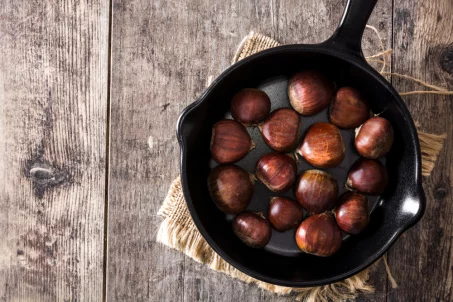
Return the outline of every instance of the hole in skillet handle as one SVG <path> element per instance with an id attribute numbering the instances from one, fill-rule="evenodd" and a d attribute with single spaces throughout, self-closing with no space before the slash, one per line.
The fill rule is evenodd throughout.
<path id="1" fill-rule="evenodd" d="M 365 61 L 361 46 L 363 34 L 368 20 L 378 0 L 348 0 L 343 16 L 336 30 L 332 36 L 321 44 L 329 45 L 333 47 L 338 48 L 356 57 Z"/>

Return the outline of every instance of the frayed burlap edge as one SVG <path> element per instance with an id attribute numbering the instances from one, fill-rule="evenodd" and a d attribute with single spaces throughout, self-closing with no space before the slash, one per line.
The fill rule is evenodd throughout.
<path id="1" fill-rule="evenodd" d="M 373 293 L 375 288 L 369 283 L 369 273 L 380 262 L 378 261 L 369 268 L 345 280 L 332 284 L 318 287 L 306 288 L 294 288 L 278 286 L 257 280 L 241 272 L 230 265 L 214 252 L 199 232 L 192 220 L 182 193 L 181 181 L 178 176 L 173 182 L 167 195 L 158 213 L 164 219 L 159 228 L 157 236 L 157 241 L 182 252 L 196 261 L 207 265 L 212 269 L 226 274 L 247 283 L 253 283 L 261 288 L 280 295 L 294 294 L 297 301 L 313 302 L 318 301 L 345 301 L 355 299 L 360 292 Z M 429 176 L 434 167 L 435 163 L 442 148 L 446 135 L 436 135 L 418 131 L 422 153 L 422 172 L 423 176 Z M 277 41 L 265 36 L 251 32 L 241 43 L 233 59 L 233 63 L 262 50 L 280 45 Z M 369 57 L 373 59 L 380 56 L 384 56 L 382 74 L 385 69 L 385 55 L 391 54 L 391 50 L 383 50 L 379 54 Z M 390 272 L 384 255 L 383 260 L 393 288 L 397 285 Z M 436 86 L 419 81 L 422 85 L 431 88 Z M 431 92 L 438 95 L 439 89 Z M 391 74 L 398 76 L 405 75 Z"/>
<path id="2" fill-rule="evenodd" d="M 366 292 L 370 293 L 374 292 L 374 287 L 368 283 L 370 269 L 365 270 L 348 279 L 332 284 L 324 286 L 309 288 L 294 288 L 278 286 L 257 280 L 241 272 L 230 265 L 217 254 L 212 249 L 207 243 L 197 229 L 191 218 L 183 196 L 180 177 L 179 177 L 172 182 L 168 195 L 158 213 L 164 220 L 161 224 L 157 234 L 157 241 L 177 250 L 182 252 L 196 261 L 205 264 L 215 271 L 221 272 L 247 283 L 253 283 L 263 289 L 282 295 L 294 294 L 297 301 L 307 301 L 311 302 L 320 301 L 346 301 L 355 298 L 359 292 Z"/>
<path id="3" fill-rule="evenodd" d="M 235 63 L 240 60 L 246 57 L 265 49 L 276 47 L 282 44 L 269 37 L 259 34 L 253 33 L 255 32 L 250 32 L 241 42 L 238 47 L 232 60 L 232 63 Z"/>
<path id="4" fill-rule="evenodd" d="M 434 168 L 436 162 L 439 154 L 443 147 L 444 141 L 448 136 L 445 134 L 437 135 L 418 131 L 418 135 L 420 143 L 420 147 L 422 155 L 422 176 L 429 176 Z"/>

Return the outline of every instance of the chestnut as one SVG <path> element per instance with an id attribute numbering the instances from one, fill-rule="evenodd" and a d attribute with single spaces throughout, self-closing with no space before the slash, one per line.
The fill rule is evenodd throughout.
<path id="1" fill-rule="evenodd" d="M 369 203 L 366 196 L 358 193 L 350 192 L 346 192 L 339 197 L 338 205 L 334 212 L 337 223 L 342 230 L 348 233 L 353 234 L 357 234 L 361 232 L 368 224 L 370 217 Z"/>
<path id="2" fill-rule="evenodd" d="M 337 252 L 341 246 L 342 242 L 342 235 L 340 229 L 333 218 L 331 218 L 326 212 L 321 214 L 313 215 L 302 222 L 296 232 L 295 239 L 299 248 L 306 253 L 324 257 L 330 256 Z"/>
<path id="3" fill-rule="evenodd" d="M 289 198 L 285 197 L 272 197 L 270 203 L 268 214 L 268 218 L 270 223 L 276 230 L 281 232 L 289 230 L 294 228 L 298 226 L 302 220 L 304 215 L 302 207 L 295 201 Z"/>
<path id="4" fill-rule="evenodd" d="M 328 107 L 334 93 L 334 84 L 330 79 L 320 72 L 311 70 L 312 71 L 305 71 L 297 73 L 290 78 L 288 88 L 288 95 L 292 106 L 296 111 L 302 115 L 307 116 L 313 115 Z"/>
<path id="5" fill-rule="evenodd" d="M 383 193 L 388 183 L 388 177 L 386 169 L 380 161 L 361 158 L 354 163 L 349 171 L 348 176 L 346 183 L 346 188 L 366 194 L 371 195 L 378 195 Z"/>
<path id="6" fill-rule="evenodd" d="M 254 248 L 262 248 L 270 241 L 271 235 L 271 228 L 267 220 L 263 216 L 262 214 L 254 213 L 249 211 L 245 211 L 237 215 L 233 221 L 232 225 L 233 231 L 238 238 L 247 245 Z"/>
<path id="7" fill-rule="evenodd" d="M 337 92 L 330 106 L 329 114 L 329 118 L 332 123 L 342 129 L 350 129 L 358 127 L 366 121 L 370 116 L 370 108 L 367 102 L 357 90 L 351 87 L 342 87 Z"/>
<path id="8" fill-rule="evenodd" d="M 299 137 L 302 124 L 299 116 L 296 111 L 289 108 L 281 108 L 271 113 L 271 115 L 258 127 L 261 131 L 263 138 L 267 145 L 275 151 L 282 152 L 289 152 L 293 150 L 297 147 Z"/>
<path id="9" fill-rule="evenodd" d="M 213 125 L 211 140 L 211 153 L 215 161 L 221 164 L 233 163 L 243 158 L 249 151 L 255 147 L 255 145 L 252 140 L 245 127 L 241 124 L 233 120 L 222 120 Z"/>
<path id="10" fill-rule="evenodd" d="M 345 147 L 341 133 L 335 125 L 322 122 L 314 124 L 308 128 L 302 143 L 299 147 L 297 151 L 307 162 L 316 167 L 321 168 L 330 168 L 339 165 L 343 160 L 345 156 Z"/>
<path id="11" fill-rule="evenodd" d="M 282 153 L 273 152 L 264 155 L 259 159 L 256 166 L 255 173 L 256 177 L 272 191 L 280 193 L 289 190 L 293 184 L 295 180 L 297 172 L 297 168 L 295 160 L 289 155 Z"/>
<path id="12" fill-rule="evenodd" d="M 219 209 L 225 213 L 234 214 L 241 212 L 246 209 L 250 202 L 254 191 L 254 180 L 248 172 L 239 167 L 232 165 L 219 165 L 211 171 L 208 177 L 208 189 L 211 197 Z"/>
<path id="13" fill-rule="evenodd" d="M 360 155 L 366 158 L 372 159 L 376 159 L 385 155 L 389 152 L 393 144 L 394 136 L 393 128 L 390 122 L 386 119 L 382 117 L 375 116 L 364 123 L 356 132 L 356 136 L 354 144 L 356 149 Z"/>
<path id="14" fill-rule="evenodd" d="M 312 169 L 314 170 L 307 170 L 300 175 L 295 186 L 295 195 L 297 200 L 302 206 L 305 209 L 310 213 L 316 214 L 324 212 L 332 208 L 337 198 L 339 191 L 338 183 L 329 173 L 319 170 Z"/>
<path id="15" fill-rule="evenodd" d="M 265 119 L 268 115 L 270 111 L 271 106 L 271 102 L 267 94 L 263 91 L 258 89 L 250 88 L 246 88 L 236 93 L 232 100 L 230 107 L 230 110 L 233 118 L 244 125 L 247 126 L 255 125 Z"/>

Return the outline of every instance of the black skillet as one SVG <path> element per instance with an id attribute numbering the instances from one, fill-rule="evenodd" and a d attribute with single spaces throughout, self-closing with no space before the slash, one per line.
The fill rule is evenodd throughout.
<path id="1" fill-rule="evenodd" d="M 381 256 L 403 232 L 420 220 L 425 209 L 425 198 L 421 183 L 421 160 L 418 136 L 411 116 L 397 92 L 380 74 L 367 64 L 361 49 L 361 41 L 364 28 L 377 0 L 349 0 L 342 21 L 333 36 L 323 43 L 315 45 L 286 45 L 266 50 L 246 58 L 230 67 L 217 78 L 196 102 L 188 106 L 180 116 L 177 126 L 177 135 L 181 149 L 181 177 L 184 195 L 192 217 L 199 230 L 209 244 L 222 258 L 246 274 L 269 283 L 294 287 L 304 287 L 328 284 L 351 276 L 366 268 Z M 229 110 L 230 101 L 235 93 L 246 87 L 257 87 L 267 92 L 272 100 L 272 109 L 290 106 L 287 95 L 287 80 L 295 72 L 308 69 L 320 70 L 329 76 L 339 87 L 348 85 L 357 88 L 366 96 L 374 113 L 379 113 L 392 123 L 395 133 L 395 143 L 384 161 L 389 173 L 389 186 L 384 194 L 372 200 L 371 221 L 366 230 L 359 235 L 345 237 L 341 249 L 331 257 L 323 258 L 305 254 L 298 249 L 294 241 L 294 230 L 283 233 L 273 232 L 271 242 L 263 249 L 251 249 L 236 238 L 231 229 L 231 217 L 218 210 L 209 196 L 207 185 L 208 172 L 216 165 L 209 152 L 212 125 L 221 119 L 230 117 Z M 236 164 L 253 173 L 256 161 L 262 155 L 271 151 L 264 143 L 257 128 L 248 128 L 257 148 Z M 352 145 L 352 131 L 341 131 L 349 152 L 340 166 L 326 170 L 338 178 L 340 185 L 346 178 L 347 170 L 358 157 Z M 276 196 L 258 182 L 249 210 L 266 212 L 270 196 Z M 302 118 L 303 130 L 313 123 L 319 121 L 327 121 L 327 112 L 323 111 L 315 116 Z M 297 167 L 299 172 L 310 167 L 302 160 Z"/>

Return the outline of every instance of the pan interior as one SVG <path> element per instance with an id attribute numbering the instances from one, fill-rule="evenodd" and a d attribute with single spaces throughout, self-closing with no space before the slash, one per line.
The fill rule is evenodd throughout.
<path id="1" fill-rule="evenodd" d="M 354 129 L 348 130 L 340 130 L 346 147 L 346 155 L 341 164 L 333 168 L 325 169 L 320 169 L 329 173 L 337 180 L 340 190 L 340 194 L 346 191 L 345 187 L 348 171 L 354 162 L 361 157 L 354 149 Z M 255 87 L 266 92 L 271 100 L 271 111 L 281 108 L 292 108 L 289 101 L 287 90 L 289 80 L 287 75 L 281 75 L 266 79 Z M 295 240 L 296 228 L 285 232 L 279 232 L 273 229 L 271 240 L 265 247 L 267 251 L 286 256 L 297 256 L 304 253 L 297 246 Z M 248 127 L 247 129 L 256 147 L 241 160 L 235 164 L 253 174 L 257 162 L 262 155 L 273 152 L 266 144 L 263 140 L 261 133 L 257 127 Z M 267 217 L 270 198 L 278 196 L 286 196 L 296 201 L 293 190 L 291 190 L 281 194 L 270 191 L 262 182 L 257 181 L 255 185 L 255 189 L 253 197 L 249 206 L 247 209 L 254 212 L 261 212 Z M 315 123 L 322 122 L 329 122 L 328 115 L 328 108 L 315 115 L 300 118 L 302 122 L 302 128 L 299 142 L 302 142 L 304 136 L 307 129 Z M 298 156 L 297 165 L 298 175 L 309 169 L 317 169 L 309 164 Z M 379 197 L 375 196 L 368 196 L 371 212 L 378 203 Z M 211 169 L 218 165 L 211 156 L 210 165 Z M 225 219 L 230 222 L 234 219 L 235 215 L 225 215 Z M 223 117 L 229 119 L 233 119 L 229 111 Z M 343 239 L 348 240 L 349 234 L 343 233 Z M 294 154 L 296 150 L 294 149 L 288 154 Z M 380 159 L 385 165 L 385 158 Z"/>

